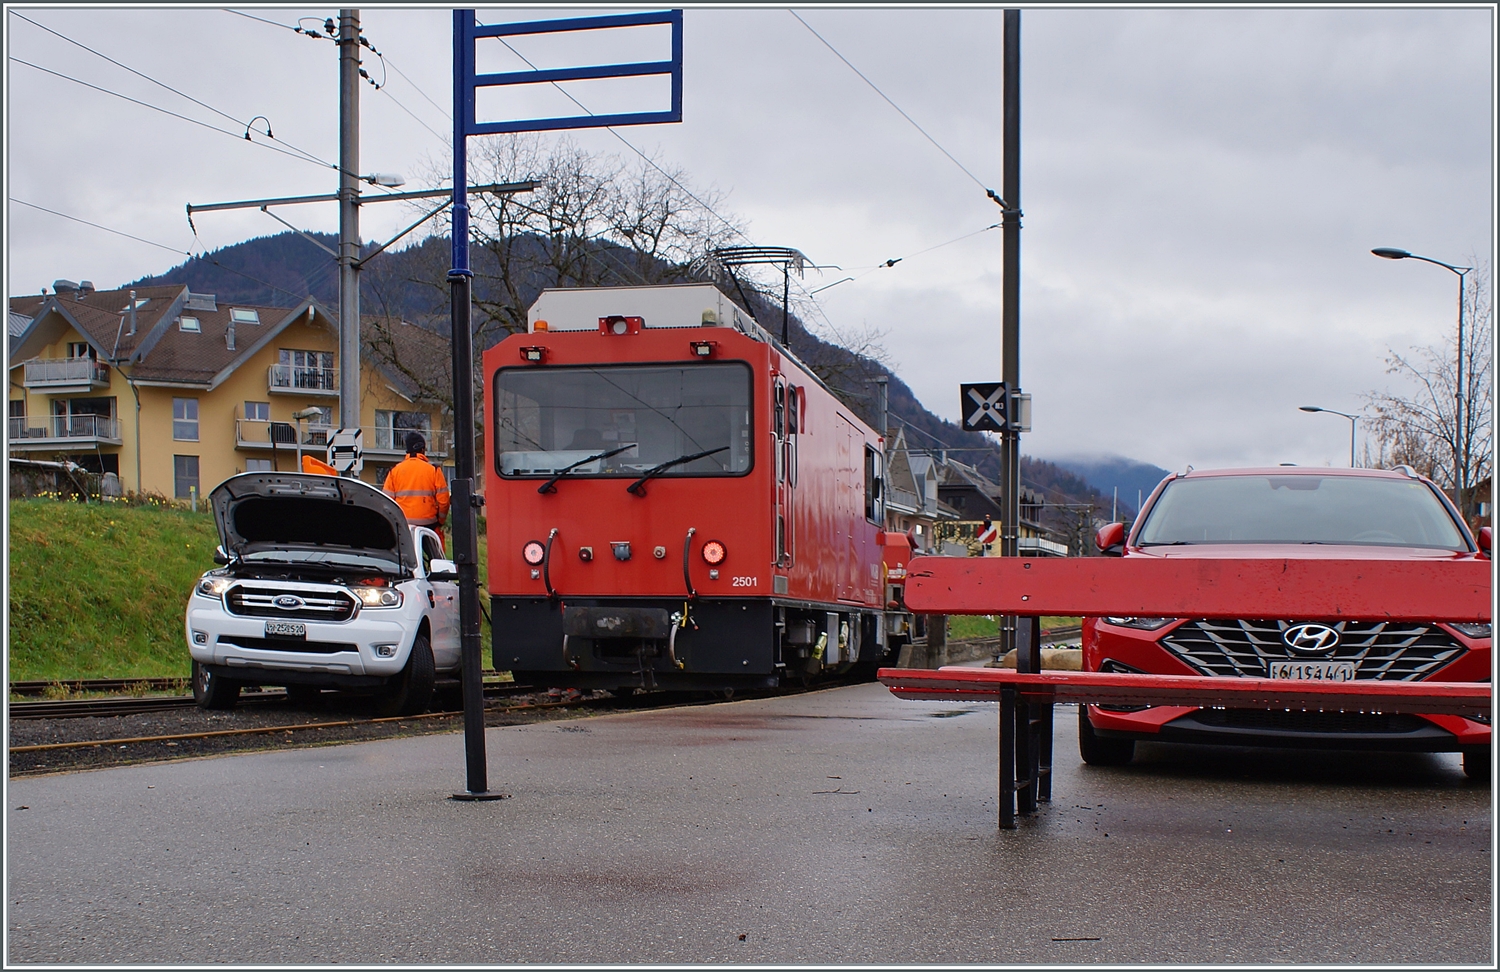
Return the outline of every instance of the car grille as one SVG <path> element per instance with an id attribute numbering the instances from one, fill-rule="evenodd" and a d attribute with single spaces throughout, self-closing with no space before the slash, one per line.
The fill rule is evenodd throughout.
<path id="1" fill-rule="evenodd" d="M 227 610 L 234 615 L 290 620 L 345 621 L 354 616 L 356 601 L 350 594 L 337 591 L 314 591 L 238 585 L 225 592 L 225 603 Z M 299 607 L 283 608 L 276 605 L 276 599 L 285 595 L 293 596 L 303 601 Z"/>
<path id="2" fill-rule="evenodd" d="M 1281 710 L 1203 709 L 1194 714 L 1193 722 L 1218 728 L 1265 730 L 1284 732 L 1381 734 L 1416 732 L 1430 725 L 1418 717 L 1403 714 Z"/>
<path id="3" fill-rule="evenodd" d="M 352 643 L 325 642 L 253 637 L 233 635 L 224 635 L 217 639 L 219 644 L 259 650 L 282 651 L 306 653 L 327 654 L 343 652 L 358 652 L 358 646 Z"/>
<path id="4" fill-rule="evenodd" d="M 1330 624 L 1340 635 L 1339 643 L 1331 653 L 1310 658 L 1291 654 L 1282 639 L 1282 633 L 1296 622 L 1266 620 L 1190 621 L 1169 632 L 1161 641 L 1162 646 L 1205 675 L 1266 677 L 1270 661 L 1353 661 L 1358 680 L 1419 680 L 1463 654 L 1466 649 L 1447 633 L 1434 625 L 1405 622 L 1369 622 L 1343 621 Z"/>

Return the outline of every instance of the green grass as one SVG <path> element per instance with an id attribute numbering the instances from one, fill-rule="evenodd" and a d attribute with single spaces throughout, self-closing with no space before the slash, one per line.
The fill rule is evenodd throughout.
<path id="1" fill-rule="evenodd" d="M 9 675 L 11 680 L 88 678 L 187 677 L 191 667 L 182 629 L 186 602 L 195 579 L 211 566 L 217 538 L 211 514 L 159 506 L 128 506 L 26 499 L 10 504 Z"/>
<path id="2" fill-rule="evenodd" d="M 952 639 L 995 637 L 998 635 L 998 618 L 994 616 L 954 615 L 949 617 L 948 637 Z M 1041 618 L 1043 629 L 1078 625 L 1081 619 L 1075 617 L 1049 617 Z"/>
<path id="3" fill-rule="evenodd" d="M 9 677 L 12 681 L 93 678 L 189 677 L 191 664 L 183 632 L 185 608 L 192 586 L 201 573 L 213 567 L 212 554 L 218 540 L 211 513 L 153 505 L 133 506 L 26 499 L 10 503 L 10 579 Z M 483 587 L 486 576 L 485 537 L 479 537 L 481 602 L 488 609 Z M 487 667 L 491 640 L 489 624 L 482 620 L 481 642 Z"/>

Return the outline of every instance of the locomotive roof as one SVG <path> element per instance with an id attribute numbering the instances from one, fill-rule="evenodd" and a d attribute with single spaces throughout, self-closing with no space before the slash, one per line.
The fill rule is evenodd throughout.
<path id="1" fill-rule="evenodd" d="M 595 331 L 599 326 L 599 318 L 611 316 L 641 317 L 644 329 L 732 327 L 755 340 L 774 346 L 782 356 L 791 360 L 812 380 L 831 394 L 836 394 L 807 364 L 756 321 L 750 313 L 710 282 L 674 284 L 580 288 L 547 288 L 541 291 L 528 312 L 528 330 L 535 333 L 537 321 L 545 321 L 545 332 Z M 882 437 L 884 430 L 872 430 Z"/>

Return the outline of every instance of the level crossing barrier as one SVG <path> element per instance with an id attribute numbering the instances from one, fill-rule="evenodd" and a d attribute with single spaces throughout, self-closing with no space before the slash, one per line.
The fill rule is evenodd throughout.
<path id="1" fill-rule="evenodd" d="M 1487 560 L 1398 561 L 1377 559 L 1195 558 L 1081 558 L 1069 560 L 919 557 L 909 563 L 905 603 L 916 612 L 948 614 L 1008 614 L 1017 616 L 1017 670 L 947 667 L 936 670 L 880 669 L 878 679 L 902 699 L 999 702 L 999 826 L 1014 829 L 1016 813 L 1034 813 L 1038 801 L 1050 801 L 1053 704 L 1168 705 L 1489 716 L 1492 702 L 1491 683 L 1362 680 L 1342 683 L 1258 678 L 1040 671 L 1040 618 L 1047 615 L 1219 618 L 1267 617 L 1373 621 L 1491 621 L 1491 562 Z"/>

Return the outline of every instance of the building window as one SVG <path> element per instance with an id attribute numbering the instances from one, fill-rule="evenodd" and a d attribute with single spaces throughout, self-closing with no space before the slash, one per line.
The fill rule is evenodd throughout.
<path id="1" fill-rule="evenodd" d="M 183 441 L 199 441 L 199 423 L 198 400 L 194 398 L 173 398 L 173 439 Z"/>
<path id="2" fill-rule="evenodd" d="M 430 428 L 431 424 L 430 414 L 423 412 L 385 410 L 377 410 L 375 414 L 375 449 L 405 450 L 405 436 L 412 431 L 421 433 L 432 449 Z"/>
<path id="3" fill-rule="evenodd" d="M 199 456 L 174 455 L 174 497 L 180 499 L 188 499 L 195 495 L 199 495 Z"/>
<path id="4" fill-rule="evenodd" d="M 337 389 L 337 374 L 334 368 L 334 354 L 330 352 L 279 348 L 279 364 L 274 373 L 274 383 L 276 387 L 304 388 L 333 391 Z"/>
<path id="5" fill-rule="evenodd" d="M 25 399 L 11 399 L 8 403 L 8 418 L 15 418 L 24 419 L 26 415 L 26 403 Z"/>
<path id="6" fill-rule="evenodd" d="M 92 346 L 86 342 L 70 342 L 67 346 L 67 356 L 70 359 L 83 358 L 96 358 L 96 352 Z"/>
<path id="7" fill-rule="evenodd" d="M 184 316 L 179 319 L 179 330 L 185 332 L 192 332 L 196 333 L 201 331 L 200 322 L 197 317 L 188 316 Z"/>
<path id="8" fill-rule="evenodd" d="M 267 472 L 272 471 L 273 467 L 272 461 L 268 459 L 251 459 L 244 460 L 246 464 L 245 472 Z"/>
<path id="9" fill-rule="evenodd" d="M 270 418 L 269 413 L 270 407 L 268 402 L 264 402 L 244 401 L 244 419 L 250 421 L 269 421 Z"/>
<path id="10" fill-rule="evenodd" d="M 252 309 L 232 308 L 230 315 L 232 323 L 259 324 L 260 322 L 258 311 Z"/>

